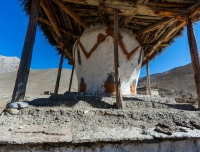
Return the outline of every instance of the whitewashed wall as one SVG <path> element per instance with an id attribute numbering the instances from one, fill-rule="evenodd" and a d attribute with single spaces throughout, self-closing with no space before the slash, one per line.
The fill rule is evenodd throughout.
<path id="1" fill-rule="evenodd" d="M 73 52 L 74 53 L 75 67 L 78 83 L 79 85 L 81 82 L 82 77 L 86 86 L 86 92 L 91 93 L 104 93 L 105 91 L 104 84 L 108 77 L 108 74 L 114 72 L 114 40 L 112 36 L 107 36 L 104 42 L 99 45 L 89 58 L 86 57 L 83 52 L 79 43 L 75 42 Z M 140 71 L 142 60 L 141 58 L 143 53 L 141 47 L 138 48 L 134 55 L 128 60 L 126 56 L 123 52 L 119 45 L 119 63 L 120 67 L 121 85 L 122 94 L 130 95 L 130 88 L 133 83 L 137 86 L 138 79 Z M 80 38 L 80 42 L 84 47 L 87 53 L 88 53 L 97 42 L 97 37 L 101 32 L 103 35 L 107 35 L 106 31 L 107 27 L 103 26 L 93 26 L 88 29 L 84 32 Z M 133 34 L 128 31 L 123 29 L 119 29 L 119 33 L 123 36 L 123 43 L 128 53 L 140 45 L 135 38 Z M 139 60 L 141 62 L 138 64 Z M 80 84 L 79 89 L 80 91 Z"/>

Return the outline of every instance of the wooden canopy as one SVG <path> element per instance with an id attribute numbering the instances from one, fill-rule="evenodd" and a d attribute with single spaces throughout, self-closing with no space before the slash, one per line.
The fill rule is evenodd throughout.
<path id="1" fill-rule="evenodd" d="M 189 17 L 194 22 L 200 20 L 200 0 L 41 0 L 39 10 L 38 23 L 49 41 L 53 45 L 68 59 L 70 64 L 73 64 L 72 53 L 72 48 L 75 41 L 82 33 L 86 29 L 93 25 L 100 24 L 113 27 L 114 10 L 119 10 L 119 26 L 122 28 L 126 28 L 133 32 L 136 36 L 136 38 L 142 46 L 144 51 L 143 64 L 146 62 L 147 56 L 151 59 L 163 50 L 163 48 L 169 45 L 178 34 L 179 36 Z M 30 9 L 31 0 L 21 0 L 27 13 L 29 13 Z"/>

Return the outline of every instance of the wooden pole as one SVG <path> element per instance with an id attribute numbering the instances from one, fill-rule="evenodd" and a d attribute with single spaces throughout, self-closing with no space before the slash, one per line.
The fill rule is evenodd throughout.
<path id="1" fill-rule="evenodd" d="M 38 12 L 39 8 L 39 4 L 40 0 L 32 0 L 30 15 L 29 20 L 28 26 L 25 39 L 23 48 L 21 58 L 17 75 L 13 92 L 12 97 L 12 102 L 14 102 L 23 101 L 25 96 L 26 88 L 26 86 L 28 79 L 30 68 L 31 61 L 32 57 L 32 54 L 35 38 L 37 26 Z"/>
<path id="2" fill-rule="evenodd" d="M 115 73 L 115 78 L 116 94 L 116 105 L 118 109 L 122 109 L 123 107 L 123 101 L 121 93 L 120 78 L 120 71 L 119 62 L 118 43 L 118 11 L 116 10 L 114 10 L 114 57 Z"/>
<path id="3" fill-rule="evenodd" d="M 147 79 L 147 95 L 151 95 L 151 87 L 150 80 L 149 67 L 149 56 L 147 56 L 146 65 Z"/>
<path id="4" fill-rule="evenodd" d="M 54 94 L 58 94 L 58 92 L 60 80 L 62 68 L 63 60 L 64 57 L 63 54 L 61 54 L 59 66 L 57 77 L 56 83 L 55 87 Z"/>
<path id="5" fill-rule="evenodd" d="M 71 91 L 71 87 L 73 78 L 74 69 L 74 65 L 73 64 L 71 75 L 69 87 L 68 93 L 69 92 Z"/>
<path id="6" fill-rule="evenodd" d="M 191 57 L 192 63 L 194 74 L 194 75 L 196 86 L 198 101 L 198 108 L 200 108 L 200 69 L 199 58 L 198 49 L 197 45 L 196 40 L 193 29 L 193 24 L 191 19 L 188 19 L 187 27 L 188 39 L 190 50 Z"/>

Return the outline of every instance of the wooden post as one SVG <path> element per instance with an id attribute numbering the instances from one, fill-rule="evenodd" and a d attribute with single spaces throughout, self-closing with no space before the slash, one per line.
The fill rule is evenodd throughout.
<path id="1" fill-rule="evenodd" d="M 149 68 L 149 56 L 147 56 L 146 65 L 147 79 L 147 95 L 151 95 L 151 86 L 150 81 Z"/>
<path id="2" fill-rule="evenodd" d="M 56 83 L 55 87 L 54 94 L 58 94 L 58 92 L 60 80 L 62 68 L 63 60 L 64 57 L 63 54 L 61 54 L 59 66 L 57 77 Z"/>
<path id="3" fill-rule="evenodd" d="M 25 39 L 23 48 L 21 58 L 17 75 L 13 92 L 12 97 L 12 102 L 24 101 L 23 100 L 25 96 L 26 88 L 26 86 L 28 79 L 30 68 L 31 61 L 32 57 L 32 54 L 35 38 L 37 26 L 38 12 L 39 8 L 39 4 L 40 0 L 32 0 L 30 15 L 29 20 L 28 26 Z"/>
<path id="4" fill-rule="evenodd" d="M 68 93 L 69 92 L 71 91 L 71 87 L 73 78 L 74 69 L 74 65 L 73 64 L 71 75 L 69 87 Z"/>
<path id="5" fill-rule="evenodd" d="M 197 45 L 196 40 L 193 29 L 193 24 L 191 19 L 188 19 L 187 27 L 188 39 L 190 50 L 191 57 L 192 63 L 194 74 L 194 75 L 196 86 L 198 101 L 198 108 L 200 108 L 200 69 L 199 58 L 198 49 Z"/>
<path id="6" fill-rule="evenodd" d="M 115 73 L 115 78 L 116 94 L 116 105 L 118 109 L 122 109 L 123 107 L 123 101 L 121 93 L 120 78 L 120 70 L 119 63 L 118 44 L 118 11 L 116 10 L 114 10 L 114 57 Z"/>

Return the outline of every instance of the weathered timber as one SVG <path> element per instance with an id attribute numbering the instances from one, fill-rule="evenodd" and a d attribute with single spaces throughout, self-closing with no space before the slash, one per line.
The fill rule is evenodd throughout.
<path id="1" fill-rule="evenodd" d="M 161 21 L 147 27 L 137 32 L 136 31 L 136 36 L 140 36 L 141 35 L 149 32 L 162 27 L 169 23 L 170 22 L 174 20 L 175 19 L 168 18 L 161 20 Z"/>
<path id="2" fill-rule="evenodd" d="M 186 4 L 173 3 L 169 4 L 171 3 L 164 3 L 152 2 L 148 2 L 145 4 L 149 6 L 159 7 L 163 7 L 167 8 L 165 7 L 176 8 L 187 8 L 188 5 Z"/>
<path id="3" fill-rule="evenodd" d="M 161 43 L 162 43 L 172 34 L 177 30 L 178 30 L 183 27 L 186 23 L 186 21 L 183 21 L 179 23 L 174 27 L 172 26 L 171 28 L 167 28 L 169 29 L 164 32 L 166 33 L 164 33 L 153 47 L 145 57 L 144 55 L 143 62 L 145 61 L 147 56 L 151 57 L 150 56 L 154 53 L 154 51 L 158 49 Z"/>
<path id="4" fill-rule="evenodd" d="M 71 92 L 71 87 L 73 78 L 74 68 L 75 67 L 74 64 L 72 68 L 70 81 L 68 92 Z"/>
<path id="5" fill-rule="evenodd" d="M 59 66 L 57 77 L 56 83 L 55 87 L 54 94 L 58 94 L 58 92 L 60 80 L 62 70 L 63 58 L 64 58 L 63 54 L 61 54 Z"/>
<path id="6" fill-rule="evenodd" d="M 155 14 L 159 15 L 160 16 L 175 18 L 177 20 L 184 21 L 188 19 L 189 11 L 187 10 L 183 10 L 169 9 L 165 9 L 161 8 L 163 9 L 157 9 L 155 10 Z"/>
<path id="7" fill-rule="evenodd" d="M 30 67 L 32 56 L 33 49 L 35 38 L 37 26 L 37 20 L 38 16 L 39 4 L 40 0 L 34 0 L 31 5 L 30 16 L 27 30 L 23 48 L 21 58 L 17 75 L 13 92 L 12 97 L 12 102 L 16 102 L 21 101 L 24 99 L 26 90 L 26 86 L 28 79 L 30 68 Z"/>
<path id="8" fill-rule="evenodd" d="M 190 50 L 191 57 L 194 74 L 194 77 L 196 85 L 197 94 L 198 98 L 198 108 L 200 108 L 200 67 L 199 58 L 198 49 L 197 45 L 196 40 L 193 29 L 193 25 L 191 19 L 189 19 L 187 23 L 187 27 L 188 39 Z"/>
<path id="9" fill-rule="evenodd" d="M 149 58 L 147 55 L 146 64 L 146 68 L 147 78 L 146 76 L 147 80 L 147 84 L 146 82 L 147 86 L 147 95 L 151 95 L 151 87 L 150 80 L 149 67 Z"/>
<path id="10" fill-rule="evenodd" d="M 68 29 L 64 28 L 58 27 L 60 30 L 61 31 L 66 34 L 70 35 L 75 38 L 79 38 L 77 37 L 81 36 Z M 46 24 L 50 26 L 53 26 L 50 22 L 45 19 L 41 17 L 39 17 L 38 20 L 39 21 Z"/>
<path id="11" fill-rule="evenodd" d="M 115 73 L 115 77 L 116 93 L 116 105 L 118 109 L 122 109 L 123 107 L 123 101 L 121 91 L 120 76 L 120 72 L 119 59 L 118 44 L 118 11 L 116 10 L 114 10 L 114 57 Z"/>
<path id="12" fill-rule="evenodd" d="M 102 21 L 105 26 L 108 25 L 108 24 L 104 15 L 100 7 L 98 7 L 98 11 Z"/>
<path id="13" fill-rule="evenodd" d="M 64 11 L 77 22 L 84 28 L 88 28 L 87 22 L 86 24 L 85 21 L 82 20 L 79 15 L 78 15 L 71 9 L 64 4 L 65 3 L 60 0 L 53 0 L 54 2 L 55 3 Z"/>
<path id="14" fill-rule="evenodd" d="M 120 22 L 119 26 L 121 27 L 124 27 L 135 15 L 137 11 L 135 9 L 134 11 L 130 13 L 131 14 L 127 16 Z"/>

